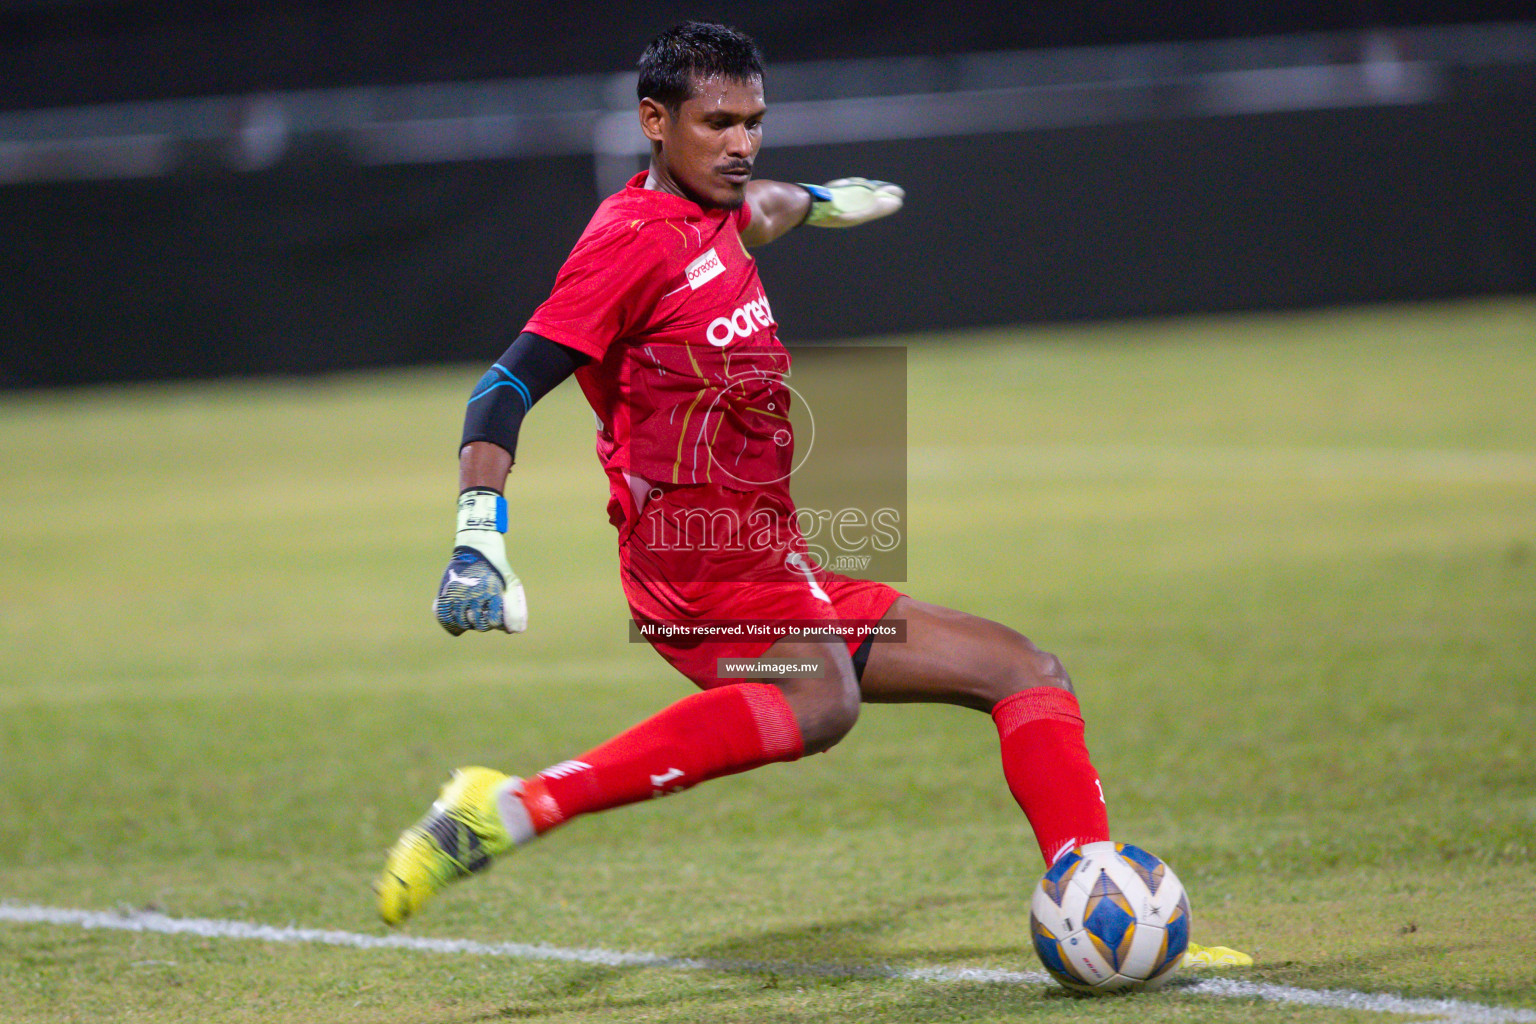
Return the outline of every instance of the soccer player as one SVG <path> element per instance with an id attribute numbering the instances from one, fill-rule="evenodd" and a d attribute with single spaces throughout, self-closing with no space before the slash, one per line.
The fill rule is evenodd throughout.
<path id="1" fill-rule="evenodd" d="M 621 581 L 636 622 L 684 627 L 691 623 L 762 623 L 766 632 L 713 638 L 652 632 L 657 651 L 700 690 L 586 752 L 522 779 L 479 766 L 457 770 L 425 816 L 400 836 L 376 885 L 380 914 L 398 925 L 443 887 L 576 817 L 676 792 L 714 778 L 827 750 L 853 729 L 862 702 L 946 702 L 990 713 L 998 731 L 1003 774 L 1048 863 L 1074 846 L 1109 840 L 1106 809 L 1071 683 L 1060 661 L 1007 626 L 914 599 L 888 586 L 829 573 L 809 558 L 789 492 L 788 358 L 750 250 L 801 226 L 850 227 L 896 212 L 905 194 L 892 184 L 852 177 L 816 187 L 751 179 L 766 114 L 761 56 L 751 39 L 724 26 L 687 22 L 658 35 L 640 58 L 639 125 L 651 144 L 650 167 L 601 204 L 557 276 L 552 293 L 470 395 L 460 451 L 458 533 L 434 609 L 448 632 L 525 629 L 524 591 L 507 560 L 505 488 L 523 418 L 538 399 L 573 374 L 598 418 L 597 453 L 610 481 L 609 515 L 619 534 Z M 814 665 L 814 670 L 767 682 L 720 676 L 721 659 L 761 657 Z M 787 635 L 784 623 L 854 623 L 851 635 Z M 871 643 L 870 626 L 881 621 L 905 624 L 905 642 Z"/>

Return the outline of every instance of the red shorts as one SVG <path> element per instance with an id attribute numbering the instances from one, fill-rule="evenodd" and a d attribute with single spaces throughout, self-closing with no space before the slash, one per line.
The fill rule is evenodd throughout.
<path id="1" fill-rule="evenodd" d="M 620 548 L 620 578 L 636 625 L 661 656 L 698 686 L 705 689 L 740 682 L 741 678 L 718 675 L 718 659 L 758 658 L 789 632 L 789 626 L 846 624 L 845 640 L 851 656 L 864 641 L 871 627 L 885 615 L 902 594 L 887 584 L 848 577 L 827 571 L 778 548 L 750 549 L 727 531 L 710 537 L 710 543 L 661 548 L 646 539 L 664 535 L 644 528 L 693 505 L 700 492 L 688 487 L 689 493 L 669 493 L 650 502 Z M 718 514 L 727 509 L 741 514 L 741 523 L 773 496 L 725 494 L 711 494 L 710 509 Z"/>

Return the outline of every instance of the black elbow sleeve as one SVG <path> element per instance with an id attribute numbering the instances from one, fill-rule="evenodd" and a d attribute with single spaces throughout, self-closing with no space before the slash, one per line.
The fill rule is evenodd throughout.
<path id="1" fill-rule="evenodd" d="M 490 442 L 504 448 L 515 460 L 517 439 L 523 419 L 535 403 L 589 360 L 586 355 L 535 334 L 523 332 L 477 383 L 468 401 L 460 447 L 476 441 Z"/>

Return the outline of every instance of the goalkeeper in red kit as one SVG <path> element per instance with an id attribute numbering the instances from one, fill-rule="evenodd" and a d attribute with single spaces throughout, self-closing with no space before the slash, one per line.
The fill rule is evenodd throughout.
<path id="1" fill-rule="evenodd" d="M 888 586 L 830 573 L 810 559 L 789 494 L 788 358 L 750 250 L 800 226 L 851 227 L 900 210 L 904 192 L 890 183 L 848 177 L 822 186 L 751 180 L 766 111 L 761 56 L 751 39 L 725 26 L 689 22 L 666 31 L 648 46 L 638 66 L 639 124 L 651 144 L 650 166 L 600 205 L 558 275 L 552 293 L 470 395 L 459 459 L 460 495 L 456 543 L 434 607 L 447 631 L 526 629 L 524 591 L 506 555 L 506 486 L 522 421 L 536 400 L 573 375 L 598 417 L 597 453 L 610 482 L 609 516 L 619 532 L 620 578 L 636 622 L 673 627 L 647 634 L 659 653 L 701 689 L 592 749 L 524 778 L 478 767 L 457 770 L 425 817 L 400 835 L 376 884 L 380 913 L 390 925 L 401 923 L 443 887 L 578 816 L 673 793 L 719 777 L 828 750 L 854 728 L 862 702 L 947 702 L 989 713 L 999 733 L 1002 775 L 1032 827 L 1047 864 L 1070 848 L 1110 840 L 1103 792 L 1087 751 L 1079 706 L 1061 662 L 1006 625 L 912 599 Z M 768 683 L 720 676 L 721 659 L 770 659 L 815 667 Z M 701 639 L 686 627 L 720 622 L 759 623 L 759 630 Z M 904 622 L 904 641 L 872 643 L 880 622 Z M 832 635 L 807 635 L 787 623 L 848 623 Z M 702 514 L 711 527 L 707 543 L 680 543 Z"/>

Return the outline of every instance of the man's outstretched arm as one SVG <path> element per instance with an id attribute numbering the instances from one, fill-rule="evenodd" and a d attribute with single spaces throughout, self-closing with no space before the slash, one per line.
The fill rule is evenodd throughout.
<path id="1" fill-rule="evenodd" d="M 801 224 L 823 227 L 851 227 L 894 213 L 902 207 L 905 191 L 892 183 L 861 178 L 843 178 L 821 185 L 807 185 L 765 180 L 751 182 L 746 187 L 746 196 L 753 218 L 741 236 L 747 246 L 759 246 L 772 241 Z"/>

